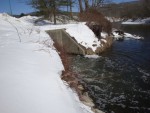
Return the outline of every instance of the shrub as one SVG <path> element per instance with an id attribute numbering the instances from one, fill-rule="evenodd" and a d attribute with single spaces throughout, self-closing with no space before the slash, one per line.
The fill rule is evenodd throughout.
<path id="1" fill-rule="evenodd" d="M 111 22 L 106 19 L 102 13 L 95 8 L 91 7 L 93 8 L 90 8 L 87 10 L 81 13 L 79 13 L 79 17 L 80 21 L 84 21 L 88 23 L 86 24 L 89 25 L 92 23 L 96 23 L 94 24 L 101 26 L 103 31 L 108 32 L 106 33 L 110 34 L 112 29 L 112 25 Z"/>

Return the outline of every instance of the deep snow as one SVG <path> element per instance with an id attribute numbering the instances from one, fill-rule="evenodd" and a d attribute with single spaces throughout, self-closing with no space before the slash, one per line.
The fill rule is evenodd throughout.
<path id="1" fill-rule="evenodd" d="M 30 17 L 30 16 L 18 19 L 11 17 L 6 14 L 0 14 L 0 113 L 93 113 L 90 108 L 82 104 L 79 100 L 77 94 L 73 91 L 66 85 L 64 83 L 60 78 L 61 72 L 64 68 L 62 63 L 58 54 L 53 46 L 53 42 L 49 36 L 43 29 L 45 28 L 41 26 L 34 26 L 33 23 L 37 17 Z"/>

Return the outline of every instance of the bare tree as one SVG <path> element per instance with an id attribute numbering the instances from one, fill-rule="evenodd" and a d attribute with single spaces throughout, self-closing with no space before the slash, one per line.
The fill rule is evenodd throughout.
<path id="1" fill-rule="evenodd" d="M 92 2 L 92 6 L 94 6 L 95 0 L 91 0 Z"/>
<path id="2" fill-rule="evenodd" d="M 85 10 L 88 10 L 89 8 L 89 1 L 88 0 L 84 0 L 85 6 Z"/>
<path id="3" fill-rule="evenodd" d="M 93 5 L 94 6 L 103 6 L 104 3 L 109 3 L 113 0 L 92 0 L 93 2 L 92 1 Z"/>
<path id="4" fill-rule="evenodd" d="M 80 13 L 84 12 L 83 11 L 82 0 L 78 0 L 80 9 Z"/>
<path id="5" fill-rule="evenodd" d="M 72 4 L 73 4 L 72 0 L 69 0 L 70 12 L 70 17 L 72 18 L 73 17 L 72 10 Z"/>
<path id="6" fill-rule="evenodd" d="M 111 24 L 105 17 L 102 13 L 95 8 L 92 7 L 90 8 L 86 11 L 82 13 L 79 14 L 79 17 L 80 21 L 86 21 L 87 23 L 87 25 L 91 26 L 92 25 L 93 27 L 93 24 L 99 26 L 99 29 L 101 32 L 103 28 L 103 31 L 107 32 L 109 35 L 111 33 L 112 25 Z"/>
<path id="7" fill-rule="evenodd" d="M 56 23 L 56 15 L 61 12 L 61 7 L 65 7 L 69 5 L 68 4 L 70 5 L 70 10 L 72 13 L 72 0 L 30 0 L 30 5 L 32 5 L 32 7 L 36 8 L 39 12 L 47 18 L 47 16 L 50 20 L 51 19 L 53 18 L 54 22 L 55 25 Z"/>

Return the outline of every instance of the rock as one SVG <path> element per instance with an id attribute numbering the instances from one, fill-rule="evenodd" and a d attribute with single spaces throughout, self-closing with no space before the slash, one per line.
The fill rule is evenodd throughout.
<path id="1" fill-rule="evenodd" d="M 87 92 L 85 92 L 83 96 L 82 94 L 82 99 L 84 104 L 88 106 L 93 107 L 95 106 L 92 99 L 90 98 Z"/>
<path id="2" fill-rule="evenodd" d="M 78 85 L 78 89 L 82 91 L 84 90 L 83 86 L 82 85 Z"/>
<path id="3" fill-rule="evenodd" d="M 104 113 L 104 112 L 97 109 L 95 109 L 95 113 Z"/>
<path id="4" fill-rule="evenodd" d="M 84 105 L 85 104 L 86 106 L 93 107 L 95 106 L 93 102 L 88 102 L 82 101 Z"/>
<path id="5" fill-rule="evenodd" d="M 99 110 L 99 109 L 92 108 L 92 111 L 95 113 L 104 113 L 104 112 Z"/>
<path id="6" fill-rule="evenodd" d="M 96 44 L 91 45 L 94 47 L 98 45 Z"/>
<path id="7" fill-rule="evenodd" d="M 97 54 L 103 53 L 102 52 L 104 48 L 102 47 L 97 47 L 96 51 L 94 52 Z"/>
<path id="8" fill-rule="evenodd" d="M 93 50 L 91 48 L 87 48 L 86 50 L 86 54 L 89 55 L 90 55 L 94 54 Z"/>
<path id="9" fill-rule="evenodd" d="M 106 42 L 102 41 L 102 46 L 97 48 L 95 52 L 97 54 L 99 54 L 103 52 L 112 45 L 113 41 L 113 37 L 106 37 L 105 41 L 106 39 Z"/>
<path id="10" fill-rule="evenodd" d="M 113 42 L 113 37 L 108 37 L 107 39 L 106 37 L 107 44 L 107 48 L 111 47 Z"/>

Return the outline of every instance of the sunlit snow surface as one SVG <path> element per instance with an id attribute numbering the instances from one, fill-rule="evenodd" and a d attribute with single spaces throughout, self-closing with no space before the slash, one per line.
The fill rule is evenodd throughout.
<path id="1" fill-rule="evenodd" d="M 33 23 L 37 17 L 30 17 L 30 16 L 18 19 L 11 17 L 6 14 L 0 14 L 0 113 L 92 113 L 89 107 L 82 104 L 79 100 L 76 94 L 67 86 L 63 82 L 60 77 L 62 69 L 64 69 L 62 63 L 58 54 L 53 46 L 53 42 L 49 36 L 40 26 L 34 26 Z"/>

